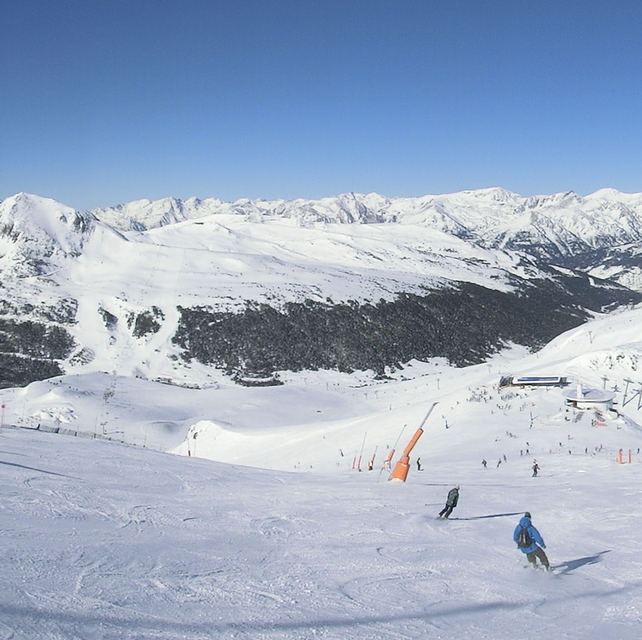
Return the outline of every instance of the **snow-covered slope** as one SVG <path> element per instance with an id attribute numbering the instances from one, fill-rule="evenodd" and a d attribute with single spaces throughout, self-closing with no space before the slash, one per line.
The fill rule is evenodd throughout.
<path id="1" fill-rule="evenodd" d="M 97 221 L 91 214 L 78 212 L 71 208 L 52 200 L 26 194 L 19 194 L 0 203 L 0 267 L 4 271 L 15 272 L 18 276 L 39 275 L 60 257 L 80 255 L 85 241 L 94 232 Z"/>
<path id="2" fill-rule="evenodd" d="M 641 343 L 642 312 L 638 309 L 603 317 L 562 335 L 535 355 L 516 348 L 482 365 L 455 370 L 441 361 L 414 363 L 386 382 L 360 374 L 302 373 L 280 387 L 244 389 L 229 384 L 206 390 L 185 389 L 111 375 L 71 376 L 0 391 L 3 409 L 0 439 L 0 480 L 5 488 L 0 516 L 0 552 L 6 561 L 0 582 L 0 635 L 17 640 L 82 638 L 193 640 L 215 638 L 364 640 L 484 637 L 503 640 L 561 637 L 573 639 L 635 640 L 642 620 L 639 550 L 642 416 L 637 380 Z M 504 373 L 568 375 L 573 383 L 616 390 L 620 417 L 573 411 L 563 405 L 562 389 L 496 389 L 496 383 Z M 512 541 L 513 528 L 526 510 L 545 539 L 554 575 L 524 568 L 525 558 Z M 381 464 L 394 446 L 393 466 L 435 400 L 435 406 L 413 451 L 407 482 L 389 482 Z M 450 522 L 435 520 L 452 485 L 461 484 L 459 504 Z M 539 478 L 530 477 L 534 458 L 541 468 Z M 179 456 L 159 452 L 175 445 Z M 104 438 L 132 443 L 127 447 Z M 616 463 L 622 448 L 624 465 Z M 76 431 L 92 437 L 71 437 Z"/>
<path id="3" fill-rule="evenodd" d="M 181 297 L 183 304 L 201 303 L 234 306 L 243 305 L 245 300 L 281 301 L 305 299 L 364 300 L 394 297 L 399 291 L 413 292 L 450 281 L 467 281 L 500 290 L 508 290 L 510 276 L 525 278 L 539 276 L 536 267 L 519 255 L 480 247 L 430 227 L 410 225 L 350 225 L 330 223 L 309 228 L 287 215 L 255 218 L 228 213 L 156 228 L 149 232 L 130 235 L 129 241 L 88 214 L 80 213 L 50 200 L 22 194 L 1 203 L 0 222 L 4 231 L 3 267 L 8 271 L 24 264 L 24 245 L 39 256 L 41 265 L 51 264 L 58 255 L 71 259 L 63 263 L 56 261 L 57 273 L 46 274 L 71 295 L 77 286 L 89 285 L 108 296 L 118 296 L 149 306 L 151 300 Z"/>
<path id="4" fill-rule="evenodd" d="M 152 229 L 182 220 L 199 219 L 214 215 L 236 215 L 255 222 L 277 218 L 292 220 L 303 226 L 316 226 L 328 223 L 395 223 L 427 227 L 474 241 L 485 247 L 524 251 L 544 261 L 591 270 L 596 277 L 607 277 L 642 292 L 642 274 L 637 261 L 629 261 L 627 245 L 639 243 L 642 238 L 642 193 L 627 194 L 613 189 L 602 189 L 584 197 L 572 192 L 540 196 L 524 197 L 500 188 L 491 188 L 449 194 L 391 198 L 375 194 L 347 194 L 315 200 L 268 201 L 244 199 L 229 203 L 212 198 L 201 200 L 193 198 L 183 201 L 171 198 L 155 201 L 142 200 L 111 208 L 98 209 L 93 212 L 98 218 L 123 231 Z M 602 251 L 610 251 L 610 267 L 608 272 L 601 268 Z"/>
<path id="5" fill-rule="evenodd" d="M 440 403 L 426 425 L 428 449 L 420 448 L 427 459 L 449 454 L 463 436 L 467 442 L 491 442 L 503 425 L 519 424 L 528 432 L 532 419 L 539 424 L 540 444 L 530 452 L 541 456 L 550 449 L 566 454 L 565 429 L 582 427 L 589 436 L 572 442 L 573 452 L 580 454 L 598 433 L 610 447 L 637 448 L 636 440 L 642 433 L 642 386 L 637 374 L 642 363 L 642 307 L 602 317 L 563 334 L 533 355 L 520 348 L 508 349 L 484 364 L 458 369 L 439 359 L 411 363 L 382 380 L 370 372 L 343 374 L 336 372 L 282 372 L 283 386 L 244 389 L 220 376 L 206 389 L 194 389 L 107 374 L 76 375 L 35 382 L 24 389 L 4 390 L 0 395 L 5 406 L 4 421 L 31 428 L 56 429 L 121 440 L 131 444 L 253 466 L 285 470 L 297 469 L 329 472 L 352 465 L 354 452 L 364 453 L 364 462 L 377 447 L 379 462 L 392 447 L 400 452 L 433 402 Z M 568 378 L 569 385 L 613 391 L 620 417 L 604 415 L 608 430 L 590 428 L 591 412 L 574 414 L 566 409 L 562 390 L 557 388 L 540 390 L 496 389 L 502 376 L 553 375 Z M 505 437 L 485 455 L 489 459 L 508 452 Z M 509 440 L 511 458 L 524 447 Z M 476 425 L 474 429 L 459 429 L 459 421 Z"/>
<path id="6" fill-rule="evenodd" d="M 494 188 L 432 196 L 389 198 L 376 194 L 347 194 L 315 200 L 268 201 L 244 199 L 229 203 L 214 199 L 199 200 L 194 198 L 183 201 L 171 198 L 155 201 L 138 201 L 117 207 L 94 210 L 96 217 L 123 231 L 149 229 L 191 219 L 203 218 L 214 215 L 235 215 L 254 221 L 278 218 L 290 219 L 301 225 L 316 225 L 326 223 L 395 223 L 425 226 L 458 236 L 474 238 L 488 247 L 523 248 L 538 247 L 550 257 L 571 257 L 579 252 L 629 243 L 642 238 L 642 193 L 628 194 L 605 188 L 585 197 L 572 192 L 543 196 L 523 197 L 500 188 Z"/>
<path id="7" fill-rule="evenodd" d="M 290 421 L 281 419 L 281 429 L 272 428 L 270 417 L 250 412 L 241 418 L 210 408 L 211 418 L 194 422 L 186 440 L 175 450 L 184 455 L 193 454 L 217 460 L 270 468 L 330 471 L 337 466 L 349 466 L 357 455 L 364 455 L 361 467 L 375 452 L 379 461 L 392 449 L 402 450 L 432 402 L 439 403 L 426 428 L 426 441 L 419 448 L 423 461 L 451 455 L 460 442 L 483 453 L 490 461 L 508 453 L 512 458 L 526 452 L 525 442 L 531 440 L 530 455 L 580 453 L 594 448 L 596 436 L 612 453 L 620 447 L 636 450 L 642 437 L 642 383 L 637 373 L 642 365 L 642 307 L 595 320 L 561 335 L 536 354 L 525 354 L 519 349 L 503 352 L 485 364 L 454 371 L 438 360 L 427 363 L 416 362 L 393 375 L 393 380 L 376 383 L 371 379 L 354 378 L 350 388 L 333 376 L 310 373 L 293 375 L 283 391 L 282 404 L 297 405 L 288 399 L 294 385 L 312 385 L 314 390 L 309 397 L 309 408 L 344 403 L 346 393 L 364 413 L 359 416 L 350 415 L 338 420 L 325 418 L 323 428 L 305 424 L 309 421 L 292 413 Z M 570 386 L 583 385 L 587 388 L 606 389 L 614 393 L 619 417 L 603 411 L 599 421 L 609 428 L 602 430 L 590 425 L 595 413 L 568 411 L 562 390 L 558 388 L 540 390 L 498 389 L 499 379 L 510 374 L 518 376 L 559 376 L 567 379 Z M 502 436 L 502 425 L 512 432 L 517 424 L 523 437 L 515 442 Z M 527 436 L 534 423 L 538 425 L 538 437 Z M 335 390 L 335 400 L 325 397 L 325 392 Z M 488 444 L 498 437 L 497 444 L 489 448 Z M 567 438 L 569 429 L 573 430 L 572 438 Z M 248 427 L 255 437 L 248 437 Z"/>

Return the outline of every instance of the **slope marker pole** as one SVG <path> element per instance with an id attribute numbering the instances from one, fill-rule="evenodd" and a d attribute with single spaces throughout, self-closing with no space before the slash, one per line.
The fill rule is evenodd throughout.
<path id="1" fill-rule="evenodd" d="M 357 469 L 360 473 L 361 469 L 361 462 L 363 454 L 366 439 L 367 433 L 368 432 L 365 432 L 362 444 L 361 452 L 360 452 L 358 460 Z"/>

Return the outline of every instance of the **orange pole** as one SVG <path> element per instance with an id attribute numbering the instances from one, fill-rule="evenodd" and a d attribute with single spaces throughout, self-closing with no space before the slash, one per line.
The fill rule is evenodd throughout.
<path id="1" fill-rule="evenodd" d="M 423 429 L 419 427 L 405 449 L 400 460 L 396 465 L 391 477 L 392 480 L 398 480 L 405 481 L 408 473 L 410 460 L 409 455 L 412 449 L 423 433 Z"/>
<path id="2" fill-rule="evenodd" d="M 390 480 L 394 480 L 405 481 L 408 475 L 410 459 L 409 455 L 412 450 L 423 433 L 423 427 L 434 407 L 437 403 L 435 401 L 424 418 L 420 426 L 415 433 L 406 447 L 401 458 L 397 463 L 393 472 L 390 477 Z"/>
<path id="3" fill-rule="evenodd" d="M 410 453 L 423 433 L 423 429 L 419 428 L 415 433 L 409 443 L 405 449 L 403 453 L 404 456 L 409 456 Z"/>
<path id="4" fill-rule="evenodd" d="M 618 462 L 619 464 L 623 464 L 623 451 L 621 448 L 618 453 Z"/>
<path id="5" fill-rule="evenodd" d="M 391 475 L 390 480 L 398 480 L 404 482 L 406 481 L 409 470 L 409 456 L 403 456 L 397 463 L 393 472 Z"/>

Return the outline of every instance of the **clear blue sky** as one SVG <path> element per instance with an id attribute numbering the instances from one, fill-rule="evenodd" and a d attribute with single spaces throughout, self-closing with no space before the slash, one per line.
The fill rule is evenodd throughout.
<path id="1" fill-rule="evenodd" d="M 408 196 L 499 186 L 527 195 L 573 190 L 583 194 L 608 186 L 631 192 L 642 191 L 642 2 L 629 0 L 4 0 L 0 1 L 0 200 L 21 190 L 51 197 L 81 209 L 112 205 L 142 198 L 213 196 L 223 199 L 319 197 L 353 191 Z"/>

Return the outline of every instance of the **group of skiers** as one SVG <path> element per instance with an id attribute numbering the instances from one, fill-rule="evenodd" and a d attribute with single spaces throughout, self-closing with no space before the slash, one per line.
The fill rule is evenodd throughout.
<path id="1" fill-rule="evenodd" d="M 526 512 L 520 520 L 513 533 L 513 539 L 520 550 L 526 555 L 528 562 L 533 568 L 537 568 L 537 559 L 547 571 L 552 571 L 548 558 L 544 550 L 546 546 L 540 533 L 532 523 L 530 512 Z M 448 493 L 445 506 L 439 513 L 438 519 L 448 519 L 454 509 L 458 505 L 460 485 L 456 485 Z"/>
<path id="2" fill-rule="evenodd" d="M 537 477 L 540 467 L 535 459 L 532 468 L 532 477 Z M 480 462 L 484 468 L 487 468 L 488 463 L 485 458 Z M 499 467 L 502 463 L 502 458 L 499 458 L 496 466 Z M 508 460 L 504 454 L 503 461 L 505 462 Z"/>

